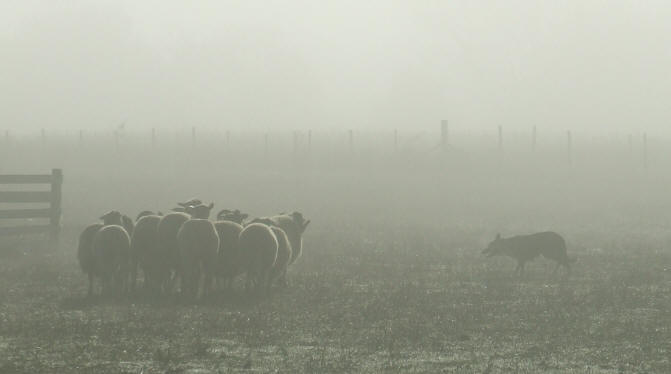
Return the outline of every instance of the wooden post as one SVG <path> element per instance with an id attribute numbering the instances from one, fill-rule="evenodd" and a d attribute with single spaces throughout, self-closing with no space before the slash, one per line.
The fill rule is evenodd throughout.
<path id="1" fill-rule="evenodd" d="M 120 131 L 116 130 L 114 132 L 114 138 L 115 150 L 117 150 L 118 152 L 119 146 L 119 132 Z"/>
<path id="2" fill-rule="evenodd" d="M 534 152 L 536 151 L 537 135 L 537 129 L 535 125 L 534 125 L 532 129 L 532 152 Z"/>
<path id="3" fill-rule="evenodd" d="M 61 206 L 62 182 L 63 180 L 62 169 L 52 169 L 51 187 L 50 218 L 50 236 L 53 244 L 58 244 L 60 232 L 60 222 L 62 211 Z"/>
<path id="4" fill-rule="evenodd" d="M 633 154 L 633 141 L 632 134 L 629 134 L 628 137 L 628 148 L 629 156 L 631 157 Z"/>
<path id="5" fill-rule="evenodd" d="M 5 133 L 5 140 L 7 145 L 11 144 L 10 143 L 10 134 L 9 130 L 6 130 Z"/>
<path id="6" fill-rule="evenodd" d="M 448 144 L 448 121 L 446 120 L 441 120 L 441 149 L 443 150 L 447 150 Z"/>
<path id="7" fill-rule="evenodd" d="M 42 147 L 45 147 L 46 143 L 46 135 L 45 130 L 43 127 L 41 130 L 41 137 Z"/>
<path id="8" fill-rule="evenodd" d="M 152 148 L 155 148 L 156 144 L 156 133 L 155 128 L 152 128 L 151 131 L 151 142 Z"/>
<path id="9" fill-rule="evenodd" d="M 228 129 L 226 132 L 226 146 L 229 147 L 230 147 L 230 132 Z"/>
<path id="10" fill-rule="evenodd" d="M 350 153 L 353 152 L 353 131 L 351 128 L 348 132 L 349 136 L 349 149 Z"/>
<path id="11" fill-rule="evenodd" d="M 307 144 L 308 152 L 311 152 L 312 138 L 312 131 L 310 130 L 308 130 L 307 140 Z"/>
<path id="12" fill-rule="evenodd" d="M 269 151 L 269 134 L 266 132 L 264 135 L 264 153 L 265 157 L 268 157 Z"/>
<path id="13" fill-rule="evenodd" d="M 567 133 L 567 159 L 569 166 L 572 165 L 572 135 L 570 130 L 568 130 Z"/>
<path id="14" fill-rule="evenodd" d="M 192 127 L 191 135 L 192 141 L 192 149 L 195 149 L 196 145 L 196 126 Z"/>
<path id="15" fill-rule="evenodd" d="M 79 147 L 82 148 L 83 146 L 83 130 L 80 129 L 79 132 Z"/>

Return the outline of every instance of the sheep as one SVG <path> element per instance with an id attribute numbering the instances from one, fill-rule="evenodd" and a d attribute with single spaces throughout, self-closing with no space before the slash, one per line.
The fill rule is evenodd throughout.
<path id="1" fill-rule="evenodd" d="M 301 213 L 295 211 L 289 214 L 283 213 L 275 216 L 252 219 L 252 222 L 263 222 L 263 220 L 271 220 L 273 225 L 282 229 L 286 234 L 290 242 L 292 251 L 291 258 L 289 262 L 289 265 L 293 264 L 302 254 L 302 236 L 311 221 L 305 219 Z"/>
<path id="2" fill-rule="evenodd" d="M 560 266 L 566 268 L 567 272 L 570 272 L 570 266 L 577 258 L 568 258 L 565 240 L 558 234 L 554 232 L 540 232 L 528 235 L 520 235 L 507 238 L 502 238 L 499 233 L 495 238 L 482 253 L 489 257 L 504 255 L 509 256 L 517 260 L 518 264 L 514 272 L 521 277 L 523 275 L 526 262 L 534 259 L 540 255 L 558 262 L 553 273 L 557 271 Z"/>
<path id="3" fill-rule="evenodd" d="M 128 273 L 128 262 L 130 246 L 130 238 L 126 230 L 121 225 L 105 225 L 97 231 L 94 237 L 93 246 L 98 268 L 102 281 L 102 290 L 103 294 L 108 293 L 110 288 L 115 288 L 122 293 L 125 289 Z"/>
<path id="4" fill-rule="evenodd" d="M 214 223 L 215 228 L 219 237 L 219 245 L 217 263 L 217 275 L 223 278 L 224 282 L 224 288 L 229 289 L 235 277 L 243 273 L 245 269 L 242 265 L 242 259 L 238 241 L 240 233 L 243 229 L 243 226 L 236 222 L 221 220 Z"/>
<path id="5" fill-rule="evenodd" d="M 264 293 L 268 291 L 269 287 L 270 273 L 277 259 L 278 245 L 277 238 L 269 226 L 261 223 L 251 223 L 242 230 L 239 237 L 239 247 L 243 257 L 243 264 L 247 272 L 247 289 L 251 291 L 251 285 L 254 284 L 257 291 Z"/>
<path id="6" fill-rule="evenodd" d="M 120 212 L 114 210 L 107 213 L 100 217 L 101 220 L 103 220 L 104 225 L 118 225 L 122 226 L 126 231 L 131 236 L 134 229 L 134 224 L 132 219 L 126 215 L 121 214 Z"/>
<path id="7" fill-rule="evenodd" d="M 185 208 L 185 212 L 194 218 L 199 219 L 209 219 L 210 213 L 214 205 L 212 202 L 208 205 L 201 204 L 195 205 L 190 205 Z"/>
<path id="8" fill-rule="evenodd" d="M 153 211 L 145 210 L 139 213 L 136 218 L 136 222 L 140 220 L 142 217 L 152 215 L 156 215 L 161 216 L 163 215 L 160 211 L 155 213 Z"/>
<path id="9" fill-rule="evenodd" d="M 186 208 L 190 206 L 195 206 L 203 204 L 203 203 L 200 199 L 192 198 L 185 202 L 178 202 L 177 205 L 182 206 L 180 207 Z"/>
<path id="10" fill-rule="evenodd" d="M 160 253 L 159 258 L 149 260 L 164 263 L 170 272 L 177 272 L 179 265 L 179 251 L 177 241 L 177 234 L 183 223 L 187 221 L 191 218 L 188 214 L 180 212 L 173 212 L 161 217 L 157 229 L 157 242 L 158 246 L 157 253 Z M 170 279 L 169 275 L 167 279 L 162 279 L 162 284 L 167 291 L 172 288 L 169 283 Z"/>
<path id="11" fill-rule="evenodd" d="M 96 258 L 93 247 L 94 238 L 96 234 L 104 225 L 100 223 L 95 223 L 86 227 L 79 237 L 77 257 L 82 271 L 87 275 L 89 280 L 88 294 L 89 298 L 93 293 L 93 283 L 94 277 L 100 276 L 99 275 Z"/>
<path id="12" fill-rule="evenodd" d="M 276 280 L 280 280 L 282 286 L 287 287 L 287 268 L 292 256 L 292 247 L 287 235 L 282 229 L 276 226 L 270 226 L 277 239 L 278 243 L 278 251 L 275 263 L 271 271 L 269 283 L 269 288 Z"/>
<path id="13" fill-rule="evenodd" d="M 243 213 L 237 209 L 233 211 L 226 209 L 222 209 L 217 215 L 217 220 L 222 221 L 230 221 L 235 222 L 241 225 L 243 224 L 244 220 L 248 218 L 248 214 Z"/>
<path id="14" fill-rule="evenodd" d="M 185 295 L 198 298 L 200 294 L 200 285 L 202 278 L 204 281 L 201 294 L 206 295 L 209 291 L 213 276 L 216 270 L 217 256 L 219 245 L 219 237 L 215 228 L 214 224 L 207 219 L 193 218 L 183 223 L 177 234 L 177 239 L 179 251 L 180 264 L 179 271 L 181 282 L 182 293 Z"/>
<path id="15" fill-rule="evenodd" d="M 158 215 L 144 215 L 136 222 L 135 229 L 131 237 L 131 252 L 130 275 L 131 289 L 135 288 L 137 277 L 137 271 L 138 265 L 143 269 L 144 277 L 145 287 L 160 288 L 170 276 L 170 268 L 169 264 L 158 245 L 158 228 L 161 217 Z"/>
<path id="16" fill-rule="evenodd" d="M 123 216 L 120 212 L 113 210 L 106 213 L 102 216 L 100 218 L 105 226 L 110 225 L 118 225 L 123 227 Z"/>

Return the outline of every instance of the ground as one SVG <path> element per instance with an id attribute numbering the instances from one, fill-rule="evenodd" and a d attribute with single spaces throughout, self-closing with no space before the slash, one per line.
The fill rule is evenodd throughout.
<path id="1" fill-rule="evenodd" d="M 265 300 L 249 302 L 239 290 L 229 295 L 220 294 L 192 305 L 169 298 L 151 301 L 140 294 L 119 301 L 86 298 L 87 281 L 76 263 L 74 234 L 65 234 L 60 250 L 19 248 L 5 249 L 0 262 L 0 372 L 63 373 L 219 373 L 250 372 L 297 373 L 408 373 L 452 372 L 457 373 L 658 373 L 671 372 L 671 254 L 641 240 L 636 248 L 603 240 L 604 246 L 573 246 L 568 250 L 579 258 L 571 274 L 552 275 L 553 263 L 540 259 L 530 264 L 524 279 L 513 276 L 514 261 L 506 258 L 483 258 L 478 247 L 480 232 L 445 227 L 405 226 L 320 227 L 314 224 L 306 235 L 304 256 L 290 270 L 290 287 L 276 290 Z"/>

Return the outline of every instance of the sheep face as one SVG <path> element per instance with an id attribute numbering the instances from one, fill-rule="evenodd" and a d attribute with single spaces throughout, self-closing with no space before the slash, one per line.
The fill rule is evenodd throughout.
<path id="1" fill-rule="evenodd" d="M 199 205 L 186 207 L 186 213 L 190 214 L 193 218 L 202 219 L 209 219 L 210 213 L 214 205 L 212 202 L 208 205 L 201 204 Z"/>
<path id="2" fill-rule="evenodd" d="M 298 227 L 301 234 L 304 233 L 307 227 L 310 223 L 312 221 L 308 220 L 305 220 L 305 219 L 301 213 L 295 211 L 290 214 L 291 217 Z"/>
<path id="3" fill-rule="evenodd" d="M 185 208 L 192 206 L 195 206 L 203 204 L 203 203 L 200 199 L 196 199 L 194 198 L 184 202 L 178 202 L 177 204 L 182 207 Z"/>
<path id="4" fill-rule="evenodd" d="M 122 218 L 122 214 L 120 212 L 116 211 L 111 211 L 107 213 L 100 217 L 101 220 L 103 220 L 104 225 L 116 225 L 123 226 Z"/>
<path id="5" fill-rule="evenodd" d="M 226 209 L 222 209 L 217 215 L 217 220 L 223 220 L 235 222 L 241 225 L 250 215 L 243 213 L 237 209 L 233 211 Z"/>
<path id="6" fill-rule="evenodd" d="M 491 257 L 504 254 L 502 253 L 505 249 L 505 246 L 502 239 L 501 238 L 500 234 L 497 234 L 495 240 L 490 243 L 487 248 L 482 251 L 482 254 L 486 255 L 487 257 Z"/>

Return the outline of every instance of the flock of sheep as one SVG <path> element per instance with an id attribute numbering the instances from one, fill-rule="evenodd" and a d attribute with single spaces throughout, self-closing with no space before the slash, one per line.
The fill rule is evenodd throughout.
<path id="1" fill-rule="evenodd" d="M 299 212 L 285 213 L 246 221 L 249 216 L 237 210 L 221 210 L 215 222 L 209 219 L 213 204 L 206 205 L 196 198 L 182 203 L 166 216 L 148 211 L 141 212 L 135 221 L 117 211 L 110 211 L 101 217 L 102 223 L 94 223 L 85 228 L 79 237 L 78 250 L 78 260 L 83 271 L 89 278 L 88 294 L 92 296 L 94 279 L 100 278 L 102 294 L 121 294 L 135 290 L 140 268 L 144 276 L 144 287 L 155 293 L 172 293 L 178 289 L 185 297 L 198 298 L 209 293 L 214 282 L 229 290 L 236 277 L 246 274 L 246 290 L 260 294 L 267 294 L 274 283 L 287 286 L 287 269 L 302 253 L 302 235 L 310 222 Z"/>

